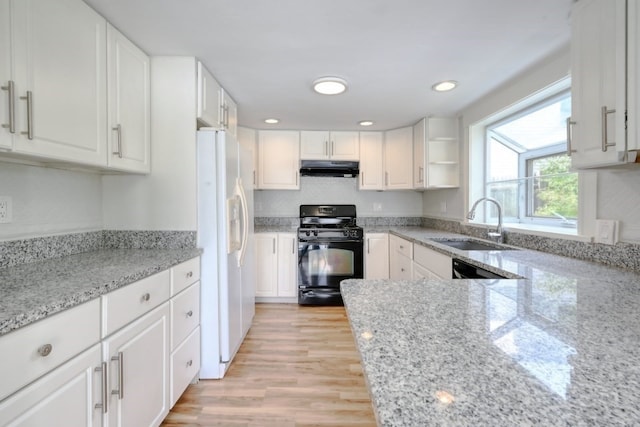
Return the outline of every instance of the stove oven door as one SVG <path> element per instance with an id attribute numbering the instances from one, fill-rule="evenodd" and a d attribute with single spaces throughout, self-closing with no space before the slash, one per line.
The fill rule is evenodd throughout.
<path id="1" fill-rule="evenodd" d="M 322 241 L 306 242 L 300 241 L 299 245 L 298 258 L 298 281 L 299 287 L 298 300 L 299 304 L 316 305 L 343 305 L 339 287 L 342 280 L 356 278 L 363 278 L 363 241 L 348 241 L 332 242 Z"/>

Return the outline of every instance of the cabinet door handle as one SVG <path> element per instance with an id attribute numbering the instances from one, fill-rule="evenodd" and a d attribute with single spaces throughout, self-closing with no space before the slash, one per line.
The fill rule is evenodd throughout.
<path id="1" fill-rule="evenodd" d="M 330 156 L 332 157 L 334 155 L 335 151 L 335 141 L 331 141 L 331 147 Z"/>
<path id="2" fill-rule="evenodd" d="M 118 378 L 118 389 L 112 390 L 111 395 L 117 395 L 120 400 L 122 400 L 124 396 L 124 386 L 123 381 L 124 377 L 123 370 L 123 352 L 118 352 L 118 355 L 111 358 L 111 361 L 117 362 L 118 372 L 117 376 Z"/>
<path id="3" fill-rule="evenodd" d="M 224 129 L 225 125 L 225 108 L 224 103 L 221 103 L 219 109 L 220 107 L 220 114 L 219 121 L 219 125 L 221 129 Z"/>
<path id="4" fill-rule="evenodd" d="M 295 185 L 298 186 L 298 172 L 296 172 L 295 175 Z"/>
<path id="5" fill-rule="evenodd" d="M 385 172 L 385 186 L 386 186 L 390 185 L 388 184 L 389 182 L 389 173 L 387 172 Z"/>
<path id="6" fill-rule="evenodd" d="M 607 116 L 616 112 L 616 109 L 608 109 L 607 106 L 602 106 L 601 110 L 602 132 L 602 152 L 606 152 L 608 148 L 616 145 L 615 141 L 610 143 L 607 141 L 608 137 L 608 133 Z"/>
<path id="7" fill-rule="evenodd" d="M 275 254 L 276 254 L 276 238 L 274 238 L 272 244 L 272 253 Z"/>
<path id="8" fill-rule="evenodd" d="M 329 155 L 328 148 L 328 140 L 326 140 L 325 142 L 324 140 L 324 146 L 323 153 L 326 157 L 327 156 Z"/>
<path id="9" fill-rule="evenodd" d="M 51 344 L 45 344 L 38 348 L 38 354 L 43 357 L 46 357 L 50 355 L 52 351 L 53 348 Z"/>
<path id="10" fill-rule="evenodd" d="M 10 133 L 15 133 L 15 85 L 13 81 L 9 80 L 6 86 L 2 86 L 1 89 L 8 91 L 8 104 L 9 124 L 2 124 L 2 128 L 8 128 Z"/>
<path id="11" fill-rule="evenodd" d="M 370 251 L 370 239 L 367 239 L 367 252 L 369 255 Z"/>
<path id="12" fill-rule="evenodd" d="M 108 384 L 107 362 L 102 362 L 100 367 L 95 368 L 95 372 L 101 372 L 101 403 L 96 403 L 94 407 L 96 409 L 102 409 L 102 413 L 105 414 L 107 413 L 108 405 Z"/>
<path id="13" fill-rule="evenodd" d="M 292 239 L 292 254 L 295 254 L 295 239 Z"/>
<path id="14" fill-rule="evenodd" d="M 116 151 L 113 151 L 112 154 L 116 155 L 120 158 L 122 158 L 122 131 L 121 124 L 117 124 L 116 126 L 112 128 L 112 131 L 116 131 L 117 138 Z"/>
<path id="15" fill-rule="evenodd" d="M 25 96 L 20 97 L 21 100 L 26 100 L 27 106 L 27 131 L 20 132 L 25 136 L 26 134 L 29 140 L 33 140 L 34 136 L 33 135 L 33 98 L 32 91 L 27 91 Z"/>
<path id="16" fill-rule="evenodd" d="M 422 183 L 424 178 L 423 179 L 423 174 L 424 168 L 421 166 L 419 166 L 418 175 L 418 182 L 421 183 Z"/>
<path id="17" fill-rule="evenodd" d="M 572 149 L 572 126 L 576 124 L 576 122 L 571 120 L 571 117 L 567 117 L 566 122 L 566 129 L 567 151 L 567 155 L 570 156 L 575 152 L 577 151 L 576 149 Z"/>

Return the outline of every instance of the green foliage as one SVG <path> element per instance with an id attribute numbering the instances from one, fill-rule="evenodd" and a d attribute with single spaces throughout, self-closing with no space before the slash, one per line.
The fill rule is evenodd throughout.
<path id="1" fill-rule="evenodd" d="M 552 156 L 535 160 L 534 168 L 539 172 L 538 178 L 534 178 L 535 216 L 555 217 L 554 212 L 567 218 L 576 219 L 578 212 L 578 178 L 577 173 L 568 173 L 571 164 L 569 156 L 564 155 Z M 546 179 L 545 175 L 557 175 Z"/>

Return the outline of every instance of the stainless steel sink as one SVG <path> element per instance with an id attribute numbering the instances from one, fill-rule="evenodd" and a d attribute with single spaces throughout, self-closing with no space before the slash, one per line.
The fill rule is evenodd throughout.
<path id="1" fill-rule="evenodd" d="M 458 249 L 468 251 L 476 250 L 483 251 L 495 251 L 512 250 L 513 248 L 504 246 L 496 245 L 489 243 L 481 242 L 473 240 L 447 239 L 431 239 L 432 241 Z"/>

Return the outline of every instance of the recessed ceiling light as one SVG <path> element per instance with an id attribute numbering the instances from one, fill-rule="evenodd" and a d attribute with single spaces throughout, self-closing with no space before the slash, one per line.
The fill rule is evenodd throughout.
<path id="1" fill-rule="evenodd" d="M 449 91 L 453 89 L 458 85 L 457 81 L 451 80 L 446 80 L 448 81 L 443 81 L 435 84 L 432 86 L 432 90 L 440 92 Z"/>
<path id="2" fill-rule="evenodd" d="M 313 82 L 313 89 L 318 93 L 326 95 L 334 95 L 343 93 L 347 88 L 347 82 L 343 79 L 335 77 L 324 77 L 318 79 Z"/>
<path id="3" fill-rule="evenodd" d="M 373 125 L 373 121 L 367 120 L 363 120 L 365 121 L 361 121 L 360 120 L 359 125 L 364 126 L 369 126 Z"/>
<path id="4" fill-rule="evenodd" d="M 275 124 L 279 123 L 279 119 L 273 118 L 269 118 L 264 120 L 264 122 L 268 124 Z"/>

